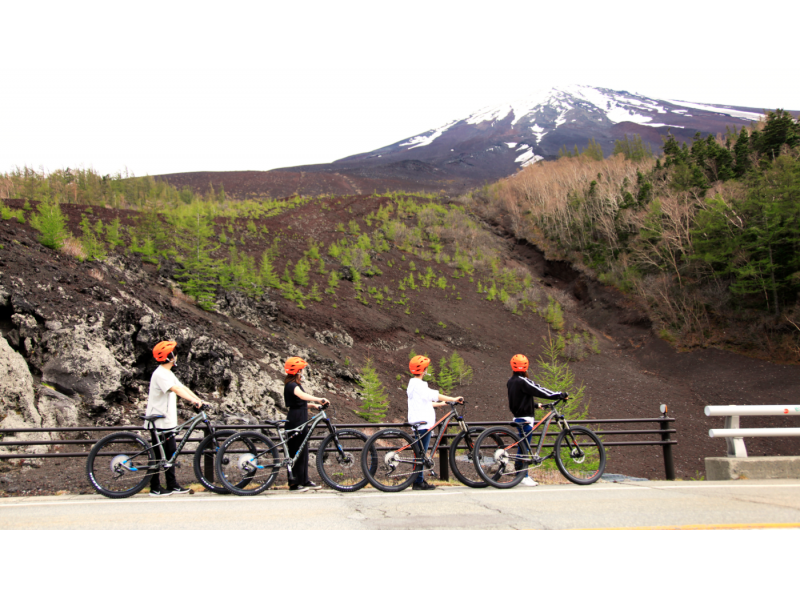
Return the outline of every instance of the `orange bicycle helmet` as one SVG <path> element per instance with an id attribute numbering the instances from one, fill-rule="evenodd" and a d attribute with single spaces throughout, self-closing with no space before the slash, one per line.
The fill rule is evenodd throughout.
<path id="1" fill-rule="evenodd" d="M 517 354 L 512 357 L 510 361 L 511 367 L 514 372 L 527 372 L 529 365 L 529 361 L 527 357 L 521 354 Z"/>
<path id="2" fill-rule="evenodd" d="M 168 360 L 170 355 L 178 344 L 174 341 L 162 341 L 155 346 L 153 350 L 153 355 L 157 362 L 164 362 Z"/>
<path id="3" fill-rule="evenodd" d="M 427 368 L 431 361 L 429 358 L 423 355 L 416 355 L 410 360 L 409 364 L 409 368 L 410 372 L 414 375 L 418 375 L 424 372 L 426 368 Z"/>
<path id="4" fill-rule="evenodd" d="M 295 375 L 306 367 L 309 364 L 300 357 L 291 357 L 286 360 L 285 365 L 285 371 L 287 375 Z"/>

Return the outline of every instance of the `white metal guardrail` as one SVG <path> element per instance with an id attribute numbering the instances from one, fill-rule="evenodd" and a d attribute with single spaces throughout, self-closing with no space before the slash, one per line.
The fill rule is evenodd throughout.
<path id="1" fill-rule="evenodd" d="M 740 428 L 739 423 L 740 416 L 800 416 L 800 405 L 762 405 L 740 406 L 729 405 L 731 406 L 706 406 L 704 412 L 706 416 L 725 416 L 725 429 L 709 429 L 710 438 L 725 438 L 729 457 L 747 458 L 747 453 L 743 437 L 773 437 L 800 436 L 800 428 Z"/>

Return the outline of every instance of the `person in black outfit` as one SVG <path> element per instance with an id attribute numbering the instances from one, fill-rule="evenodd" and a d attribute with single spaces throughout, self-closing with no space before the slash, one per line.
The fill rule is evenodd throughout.
<path id="1" fill-rule="evenodd" d="M 290 357 L 285 364 L 285 370 L 286 374 L 284 392 L 285 407 L 289 408 L 287 430 L 296 428 L 308 421 L 308 403 L 312 403 L 315 408 L 321 409 L 330 402 L 323 398 L 318 398 L 306 393 L 301 385 L 302 379 L 302 370 L 309 364 L 299 357 Z M 307 444 L 304 448 L 299 460 L 293 469 L 289 482 L 289 490 L 302 492 L 319 486 L 308 478 L 308 468 L 309 448 Z M 290 456 L 294 456 L 302 444 L 306 434 L 299 433 L 287 440 Z"/>
<path id="2" fill-rule="evenodd" d="M 542 408 L 542 404 L 533 402 L 533 398 L 553 399 L 569 397 L 566 392 L 557 392 L 544 388 L 527 377 L 529 362 L 526 356 L 517 353 L 511 360 L 512 375 L 507 383 L 509 407 L 514 417 L 514 422 L 521 425 L 525 436 L 531 442 L 531 434 L 535 421 L 535 408 Z M 539 484 L 530 478 L 527 473 L 521 484 L 532 487 Z M 521 443 L 518 447 L 518 454 L 524 453 Z"/>

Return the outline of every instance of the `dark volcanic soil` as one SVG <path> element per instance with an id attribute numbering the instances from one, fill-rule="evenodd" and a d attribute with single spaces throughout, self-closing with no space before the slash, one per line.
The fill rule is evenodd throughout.
<path id="1" fill-rule="evenodd" d="M 267 297 L 278 305 L 278 320 L 260 329 L 220 314 L 206 312 L 172 295 L 156 266 L 144 265 L 145 279 L 121 285 L 115 280 L 97 278 L 98 264 L 84 263 L 41 247 L 31 227 L 13 222 L 0 222 L 0 269 L 5 282 L 20 277 L 29 286 L 40 284 L 36 308 L 50 314 L 75 307 L 66 305 L 56 289 L 59 285 L 93 311 L 114 311 L 108 297 L 121 297 L 120 291 L 132 295 L 188 326 L 200 327 L 238 348 L 246 358 L 259 358 L 259 347 L 267 347 L 287 357 L 288 343 L 311 348 L 319 358 L 361 366 L 371 357 L 392 400 L 386 422 L 406 420 L 406 396 L 400 385 L 407 381 L 408 352 L 427 353 L 435 363 L 456 350 L 475 371 L 474 382 L 454 391 L 466 397 L 468 421 L 506 421 L 509 417 L 505 388 L 511 355 L 524 352 L 535 363 L 550 327 L 535 314 L 514 315 L 498 301 L 487 302 L 468 278 L 454 279 L 448 266 L 405 254 L 396 247 L 374 258 L 383 275 L 364 279 L 365 286 L 387 287 L 395 297 L 412 260 L 420 271 L 429 265 L 456 289 L 408 291 L 410 314 L 404 313 L 406 307 L 387 302 L 365 306 L 355 300 L 352 284 L 343 280 L 335 297 L 324 295 L 321 304 L 309 300 L 304 311 L 272 290 Z M 659 404 L 666 403 L 676 423 L 678 445 L 674 449 L 678 478 L 704 475 L 704 457 L 725 455 L 725 441 L 708 438 L 708 428 L 723 426 L 723 421 L 703 416 L 705 404 L 795 404 L 800 386 L 800 367 L 767 363 L 714 349 L 680 354 L 651 333 L 649 324 L 628 298 L 583 277 L 564 264 L 546 262 L 536 248 L 518 243 L 497 228 L 494 239 L 508 266 L 526 266 L 543 287 L 560 293 L 565 308 L 566 330 L 586 330 L 598 337 L 600 351 L 571 364 L 579 380 L 585 385 L 592 418 L 659 417 Z M 362 218 L 389 199 L 362 195 L 317 200 L 278 217 L 256 222 L 269 228 L 270 234 L 245 238 L 237 248 L 258 258 L 278 235 L 281 252 L 274 269 L 281 274 L 288 259 L 295 264 L 313 238 L 325 248 L 343 234 L 336 231 L 337 224 L 356 220 L 364 231 L 370 229 Z M 83 472 L 83 459 L 48 459 L 41 468 L 9 468 L 0 461 L 0 493 L 89 492 Z M 665 477 L 660 447 L 609 448 L 608 472 L 651 478 Z M 800 453 L 799 439 L 747 439 L 750 455 L 787 455 Z M 348 382 L 336 378 L 328 396 L 338 407 L 338 422 L 362 422 L 353 412 L 358 401 L 348 397 Z M 313 333 L 325 330 L 345 330 L 355 341 L 354 347 L 318 343 Z M 793 424 L 772 418 L 745 418 L 743 426 L 788 426 Z M 136 213 L 95 208 L 93 217 L 132 219 Z M 77 234 L 82 207 L 67 206 L 71 226 Z M 11 328 L 10 311 L 0 313 L 0 326 L 5 336 Z M 312 273 L 312 280 L 324 290 L 326 276 Z M 188 463 L 181 472 L 183 482 L 190 482 L 192 472 Z M 339 268 L 322 250 L 327 269 Z M 641 437 L 614 436 L 612 440 L 633 440 Z"/>

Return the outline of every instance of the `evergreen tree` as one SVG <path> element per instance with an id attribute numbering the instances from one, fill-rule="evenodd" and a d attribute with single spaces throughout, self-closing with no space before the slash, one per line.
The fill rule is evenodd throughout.
<path id="1" fill-rule="evenodd" d="M 363 392 L 364 398 L 360 408 L 354 413 L 371 423 L 380 423 L 388 412 L 389 402 L 385 389 L 381 383 L 377 373 L 372 365 L 372 361 L 368 359 L 361 372 L 361 378 L 358 383 Z"/>
<path id="2" fill-rule="evenodd" d="M 37 213 L 31 219 L 31 226 L 40 232 L 39 241 L 44 246 L 57 250 L 61 248 L 69 235 L 66 225 L 67 220 L 62 212 L 58 203 L 55 199 L 48 198 L 40 201 L 37 207 Z"/>
<path id="3" fill-rule="evenodd" d="M 437 377 L 437 381 L 440 392 L 446 395 L 450 394 L 455 386 L 455 378 L 452 371 L 448 365 L 447 357 L 441 357 L 439 364 L 439 372 Z"/>
<path id="4" fill-rule="evenodd" d="M 204 213 L 200 204 L 194 204 L 191 209 L 179 222 L 176 232 L 180 265 L 177 276 L 185 293 L 196 300 L 199 306 L 204 309 L 209 310 L 213 308 L 216 288 L 219 272 L 219 263 L 211 256 L 220 246 L 212 241 L 215 235 L 212 218 Z"/>
<path id="5" fill-rule="evenodd" d="M 268 251 L 264 251 L 262 255 L 259 271 L 259 283 L 264 288 L 280 288 L 280 280 L 272 265 Z"/>
<path id="6" fill-rule="evenodd" d="M 737 178 L 741 178 L 749 170 L 751 165 L 750 154 L 750 137 L 748 134 L 747 129 L 742 128 L 735 142 L 733 151 L 735 159 L 734 173 Z"/>
<path id="7" fill-rule="evenodd" d="M 780 109 L 773 112 L 769 112 L 767 115 L 766 123 L 759 141 L 757 148 L 765 158 L 773 159 L 779 155 L 783 145 L 788 145 L 791 149 L 800 143 L 800 123 L 794 120 L 790 114 Z"/>

